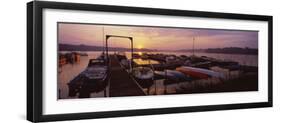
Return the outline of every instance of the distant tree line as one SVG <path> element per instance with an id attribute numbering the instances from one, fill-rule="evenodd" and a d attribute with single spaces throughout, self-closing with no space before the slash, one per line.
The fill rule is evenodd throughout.
<path id="1" fill-rule="evenodd" d="M 59 44 L 59 51 L 101 51 L 105 50 L 105 47 L 101 46 L 83 45 L 85 44 L 76 45 L 70 44 Z M 130 48 L 114 47 L 108 47 L 108 50 L 111 51 L 128 51 L 132 50 Z M 142 51 L 147 52 L 151 51 L 155 51 L 157 50 L 145 49 L 146 48 L 140 49 L 134 48 L 134 51 Z"/>
<path id="2" fill-rule="evenodd" d="M 204 51 L 208 53 L 218 53 L 233 54 L 250 54 L 257 55 L 258 53 L 258 49 L 248 48 L 249 47 L 244 48 L 234 47 L 228 47 L 226 48 L 209 48 L 205 50 Z"/>

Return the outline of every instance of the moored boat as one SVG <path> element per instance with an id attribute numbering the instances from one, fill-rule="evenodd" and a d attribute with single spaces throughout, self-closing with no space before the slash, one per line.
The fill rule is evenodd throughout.
<path id="1" fill-rule="evenodd" d="M 133 73 L 134 77 L 138 78 L 139 79 L 149 79 L 153 78 L 153 74 L 154 76 L 152 69 L 148 67 L 137 67 L 133 69 Z"/>
<path id="2" fill-rule="evenodd" d="M 140 85 L 144 88 L 149 88 L 151 85 L 152 87 L 154 74 L 152 69 L 148 67 L 136 67 L 135 69 L 134 67 L 132 73 L 134 77 Z"/>
<path id="3" fill-rule="evenodd" d="M 115 54 L 119 61 L 126 59 L 128 59 L 126 56 L 125 52 L 119 52 Z"/>
<path id="4" fill-rule="evenodd" d="M 106 60 L 107 59 L 105 53 L 103 51 L 96 59 Z"/>
<path id="5" fill-rule="evenodd" d="M 90 59 L 88 65 L 88 66 L 84 72 L 82 74 L 86 77 L 91 80 L 98 81 L 104 81 L 107 76 L 107 67 L 104 60 L 100 59 Z"/>
<path id="6" fill-rule="evenodd" d="M 154 74 L 155 72 L 155 77 L 157 78 L 161 78 L 173 81 L 178 81 L 176 82 L 182 81 L 186 81 L 191 80 L 190 76 L 186 75 L 181 72 L 174 70 L 165 70 L 163 71 L 155 71 Z"/>
<path id="7" fill-rule="evenodd" d="M 81 56 L 87 56 L 89 55 L 85 52 L 81 52 L 80 55 Z"/>
<path id="8" fill-rule="evenodd" d="M 221 73 L 206 69 L 191 67 L 185 66 L 180 67 L 176 68 L 176 70 L 188 75 L 189 75 L 193 78 L 204 79 L 206 79 L 210 77 L 220 78 L 224 78 L 224 75 Z"/>
<path id="9" fill-rule="evenodd" d="M 101 59 L 90 59 L 88 64 L 87 68 L 76 77 L 68 83 L 69 91 L 69 96 L 75 96 L 77 92 L 78 94 L 79 92 L 79 97 L 87 97 L 89 96 L 89 93 L 94 92 L 98 92 L 103 91 L 107 84 L 108 72 L 108 68 L 105 62 L 105 60 Z M 80 94 L 83 93 L 85 94 Z M 85 96 L 80 96 L 83 95 Z M 86 96 L 85 95 L 86 92 Z"/>

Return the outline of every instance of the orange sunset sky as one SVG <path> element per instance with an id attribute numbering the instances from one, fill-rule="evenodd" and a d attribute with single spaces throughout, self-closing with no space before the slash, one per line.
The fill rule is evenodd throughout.
<path id="1" fill-rule="evenodd" d="M 103 34 L 113 35 L 128 36 L 133 37 L 134 41 L 134 48 L 142 48 L 162 50 L 192 49 L 193 39 L 195 37 L 195 49 L 217 48 L 230 47 L 238 47 L 245 48 L 243 47 L 258 48 L 258 32 L 256 31 L 221 30 L 207 29 L 199 29 L 177 28 L 150 27 L 131 26 L 109 25 L 82 24 L 58 23 L 58 42 L 61 44 L 74 44 L 78 45 L 82 44 L 87 45 L 103 46 Z M 109 47 L 124 47 L 129 48 L 130 44 L 128 39 L 118 38 L 109 38 Z"/>

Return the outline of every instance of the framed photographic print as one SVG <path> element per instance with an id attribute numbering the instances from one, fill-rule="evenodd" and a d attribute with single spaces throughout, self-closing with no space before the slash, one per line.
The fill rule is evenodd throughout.
<path id="1" fill-rule="evenodd" d="M 176 113 L 249 108 L 272 107 L 272 16 L 192 11 L 134 7 L 99 5 L 91 4 L 35 1 L 27 4 L 27 112 L 27 120 L 35 122 L 84 119 L 114 117 L 144 115 Z"/>

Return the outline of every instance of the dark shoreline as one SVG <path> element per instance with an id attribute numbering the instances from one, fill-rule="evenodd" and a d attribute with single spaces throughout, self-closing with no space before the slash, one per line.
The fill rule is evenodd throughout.
<path id="1" fill-rule="evenodd" d="M 143 49 L 134 48 L 134 51 L 137 52 L 184 52 L 207 53 L 213 53 L 230 54 L 234 54 L 253 55 L 258 55 L 258 49 L 251 48 L 229 47 L 226 47 L 222 48 L 216 48 L 198 49 L 193 49 L 195 50 L 189 49 L 170 50 L 161 50 L 153 49 L 141 48 Z M 84 44 L 79 45 L 65 44 L 59 44 L 59 51 L 98 51 L 103 51 L 104 49 L 104 47 L 103 46 L 99 46 L 83 45 Z M 108 50 L 111 51 L 130 52 L 131 50 L 131 49 L 119 47 L 108 47 Z"/>
<path id="2" fill-rule="evenodd" d="M 101 50 L 90 50 L 86 51 L 74 50 L 63 50 L 58 52 L 104 52 Z M 231 53 L 221 53 L 207 52 L 195 52 L 195 54 L 198 53 L 202 53 L 217 54 L 224 54 L 239 55 L 259 55 L 257 54 L 245 54 Z M 184 51 L 134 51 L 137 52 L 169 52 L 173 53 L 182 52 L 183 54 Z M 185 51 L 187 53 L 193 53 L 190 51 Z M 112 52 L 115 50 L 110 50 L 108 51 Z M 129 51 L 122 51 L 125 52 L 131 52 Z"/>

